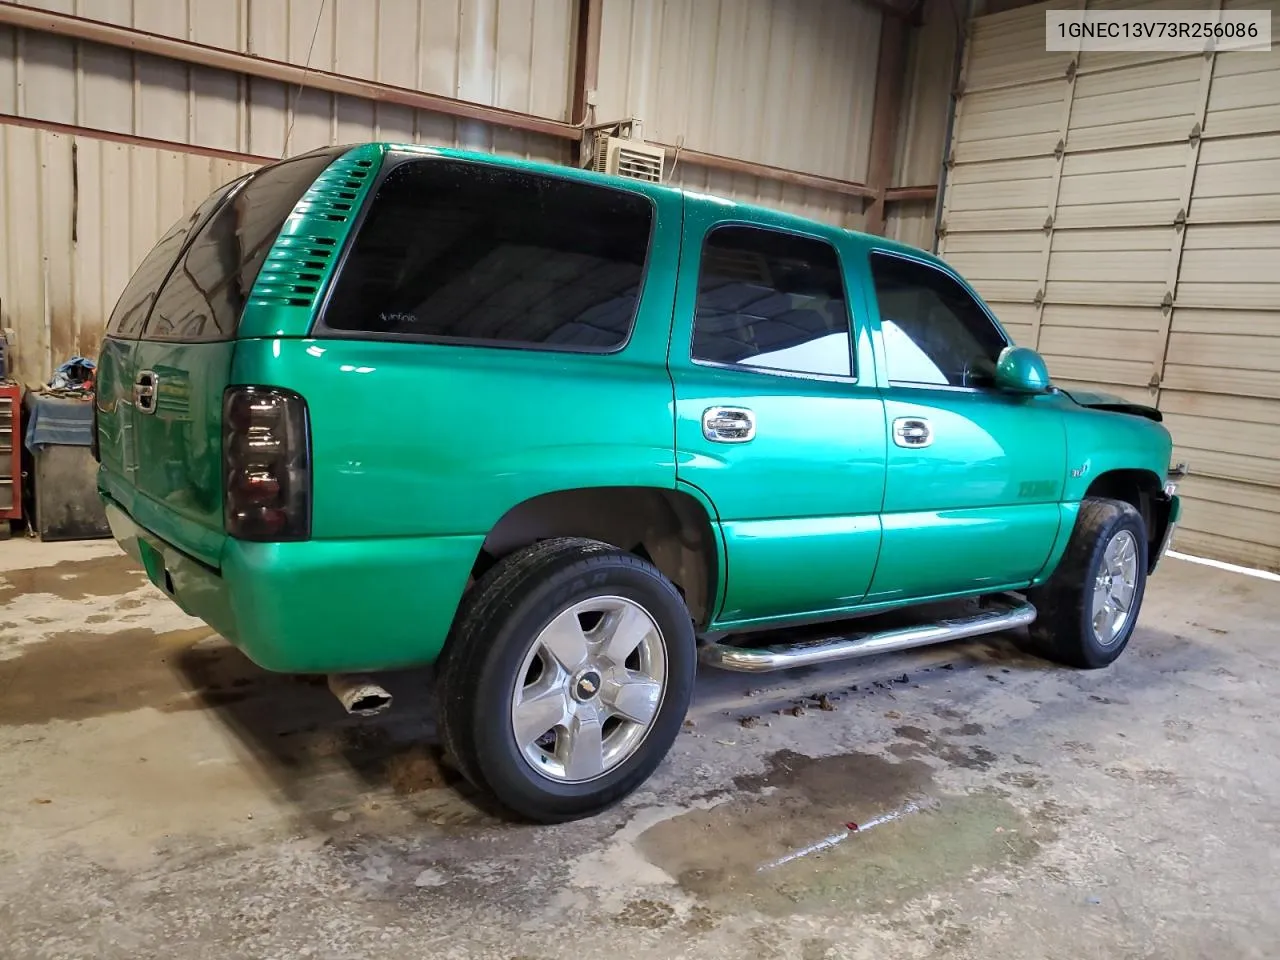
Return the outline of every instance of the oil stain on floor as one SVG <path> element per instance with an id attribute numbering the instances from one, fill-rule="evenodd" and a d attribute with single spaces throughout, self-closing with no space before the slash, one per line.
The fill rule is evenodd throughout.
<path id="1" fill-rule="evenodd" d="M 935 788 L 932 767 L 917 758 L 896 762 L 874 754 L 854 753 L 813 759 L 785 749 L 771 756 L 764 774 L 737 778 L 735 798 L 709 809 L 692 811 L 654 826 L 639 837 L 638 846 L 646 858 L 672 876 L 681 887 L 712 907 L 740 910 L 744 902 L 767 914 L 878 912 L 974 875 L 1028 862 L 1052 836 L 1050 824 L 1029 820 L 995 791 L 952 796 Z M 831 843 L 786 862 L 778 862 L 826 841 Z"/>
<path id="2" fill-rule="evenodd" d="M 10 570 L 0 573 L 0 606 L 23 594 L 49 594 L 65 600 L 75 601 L 91 597 L 109 597 L 128 593 L 146 582 L 144 571 L 130 559 L 122 556 L 111 555 L 92 559 L 64 561 L 44 567 Z"/>
<path id="3" fill-rule="evenodd" d="M 103 634 L 69 631 L 52 634 L 44 641 L 27 648 L 21 657 L 0 661 L 0 726 L 47 723 L 52 720 L 79 720 L 148 707 L 168 711 L 205 708 L 217 694 L 216 684 L 211 682 L 196 688 L 170 664 L 213 631 L 206 627 L 162 633 L 139 627 Z"/>

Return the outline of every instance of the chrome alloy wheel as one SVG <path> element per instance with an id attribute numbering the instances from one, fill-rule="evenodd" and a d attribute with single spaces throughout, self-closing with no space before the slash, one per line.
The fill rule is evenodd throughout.
<path id="1" fill-rule="evenodd" d="M 527 763 L 544 778 L 566 783 L 580 783 L 600 777 L 632 756 L 650 731 L 662 702 L 668 678 L 664 638 L 654 618 L 639 604 L 623 597 L 609 596 L 583 600 L 560 613 L 538 633 L 523 661 L 511 702 L 511 725 L 518 746 Z"/>
<path id="2" fill-rule="evenodd" d="M 1101 565 L 1095 579 L 1092 602 L 1092 626 L 1096 640 L 1102 647 L 1110 647 L 1120 637 L 1132 617 L 1138 570 L 1138 551 L 1136 537 L 1130 530 L 1120 530 L 1105 547 Z"/>

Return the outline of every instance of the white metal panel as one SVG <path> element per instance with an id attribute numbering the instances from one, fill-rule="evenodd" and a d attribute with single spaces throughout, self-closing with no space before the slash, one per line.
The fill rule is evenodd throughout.
<path id="1" fill-rule="evenodd" d="M 979 18 L 971 24 L 970 67 L 966 74 L 966 88 L 973 90 L 1004 86 L 1020 86 L 1039 80 L 1064 77 L 1071 53 L 1045 51 L 1045 9 L 1068 9 L 1077 5 L 1069 0 L 1053 0 L 1045 3 Z"/>
<path id="2" fill-rule="evenodd" d="M 376 19 L 376 6 L 368 5 L 358 24 L 353 24 L 350 5 L 336 0 L 293 0 L 284 12 L 285 42 L 282 59 L 305 66 L 341 72 L 348 67 L 360 66 L 365 77 L 372 68 L 374 51 L 373 29 Z M 291 86 L 284 90 L 287 154 L 297 154 L 330 142 L 333 136 L 334 97 L 323 91 Z M 366 48 L 354 63 L 342 63 L 336 36 L 349 36 L 348 45 Z M 372 116 L 372 105 L 365 105 Z"/>
<path id="3" fill-rule="evenodd" d="M 645 137 L 670 144 L 854 181 L 866 180 L 881 15 L 868 5 L 840 0 L 611 0 L 603 5 L 597 119 L 602 122 L 635 115 L 643 121 Z"/>
<path id="4" fill-rule="evenodd" d="M 1151 368 L 1149 359 L 1160 345 L 1161 312 L 1158 308 L 1105 305 L 1048 304 L 1044 308 L 1037 347 L 1045 357 L 1054 380 L 1085 382 L 1092 388 L 1119 394 L 1146 403 L 1154 402 L 1154 392 L 1147 388 Z"/>
<path id="5" fill-rule="evenodd" d="M 1067 149 L 1074 151 L 1185 141 L 1196 123 L 1195 114 L 1203 58 L 1192 56 L 1180 59 L 1149 63 L 1092 74 L 1082 74 L 1077 81 Z"/>
<path id="6" fill-rule="evenodd" d="M 970 232 L 948 237 L 946 256 L 949 263 L 969 280 L 984 298 L 1015 301 L 1032 299 L 1038 287 L 1043 236 L 1038 232 Z"/>
<path id="7" fill-rule="evenodd" d="M 225 0 L 15 0 L 21 4 L 134 27 L 169 36 L 328 70 L 336 69 L 335 31 L 350 27 L 371 43 L 371 56 L 345 72 L 349 75 L 531 112 L 555 119 L 568 120 L 576 0 Z M 494 81 L 481 80 L 487 68 Z"/>
<path id="8" fill-rule="evenodd" d="M 935 205 L 933 201 L 907 201 L 895 203 L 889 206 L 885 232 L 889 238 L 927 250 L 932 250 L 935 238 Z"/>
<path id="9" fill-rule="evenodd" d="M 493 129 L 488 126 L 349 98 L 47 35 L 0 30 L 0 112 L 183 144 L 267 157 L 290 155 L 327 144 L 377 138 L 470 146 L 560 161 L 570 159 L 570 147 L 551 138 Z M 181 3 L 149 2 L 130 8 L 127 0 L 105 0 L 101 19 L 130 22 L 146 30 L 249 50 L 253 54 L 363 76 L 384 73 L 389 81 L 411 82 L 427 65 L 405 59 L 416 38 L 439 28 L 440 20 L 422 15 L 414 0 L 382 0 L 381 7 L 366 0 L 260 0 L 239 7 L 241 20 L 213 0 L 192 0 L 189 9 Z M 518 110 L 556 113 L 567 95 L 568 79 L 559 75 L 564 61 L 532 52 L 572 26 L 572 8 L 562 0 L 508 0 L 501 38 L 488 35 L 500 22 L 480 23 L 466 56 L 451 68 L 450 95 L 468 91 Z M 474 76 L 455 76 L 459 64 L 476 63 Z M 462 43 L 454 29 L 451 50 Z"/>
<path id="10" fill-rule="evenodd" d="M 24 32 L 19 37 L 22 62 L 22 82 L 19 93 L 20 110 L 26 115 L 36 115 L 55 122 L 75 123 L 75 51 L 72 43 L 60 37 Z"/>
<path id="11" fill-rule="evenodd" d="M 1224 224 L 1194 224 L 1187 228 L 1176 298 L 1179 306 L 1228 307 L 1263 310 L 1280 309 L 1280 221 L 1266 223 Z"/>
<path id="12" fill-rule="evenodd" d="M 1001 325 L 1016 344 L 1026 346 L 1031 344 L 1035 319 L 1034 307 L 1030 304 L 1013 302 L 988 301 L 988 306 L 996 316 Z"/>
<path id="13" fill-rule="evenodd" d="M 1042 228 L 1046 215 L 1046 204 L 1053 168 L 1053 159 L 1047 156 L 1030 159 L 957 164 L 948 180 L 945 224 L 947 231 L 957 235 L 964 231 L 1003 230 L 1038 230 Z"/>
<path id="14" fill-rule="evenodd" d="M 907 80 L 903 93 L 903 114 L 899 122 L 894 181 L 896 187 L 936 183 L 941 162 L 952 90 L 958 15 L 949 0 L 926 0 L 923 7 L 922 24 L 912 31 L 908 53 Z"/>
<path id="15" fill-rule="evenodd" d="M 1151 306 L 1158 305 L 1166 290 L 1165 277 L 1171 228 L 1137 228 L 1133 229 L 1054 231 L 1045 296 L 1046 303 Z"/>
<path id="16" fill-rule="evenodd" d="M 1059 112 L 1065 96 L 1070 92 L 1064 78 L 1053 79 L 988 90 L 966 88 L 956 125 L 952 154 L 956 163 L 970 163 L 1051 154 L 1058 139 Z"/>
<path id="17" fill-rule="evenodd" d="M 1205 130 L 1207 136 L 1218 137 L 1280 132 L 1280 86 L 1275 79 L 1280 73 L 1280 45 L 1273 40 L 1272 50 L 1265 52 L 1233 52 L 1217 54 Z M 1273 32 L 1280 20 L 1280 6 L 1273 1 L 1268 4 L 1244 4 L 1233 2 L 1227 4 L 1227 9 L 1258 8 L 1268 7 L 1272 10 Z"/>
<path id="18" fill-rule="evenodd" d="M 0 144 L 3 148 L 2 159 L 6 242 L 0 248 L 5 268 L 0 280 L 0 325 L 19 334 L 11 345 L 14 356 L 12 366 L 20 375 L 30 368 L 40 369 L 47 352 L 47 333 L 41 264 L 40 225 L 39 133 L 33 130 L 0 125 Z"/>
<path id="19" fill-rule="evenodd" d="M 1112 69 L 1117 67 L 1128 68 L 1186 56 L 1186 52 L 1152 51 L 1122 51 L 1118 52 L 1082 51 L 1079 58 L 1079 67 L 1081 74 Z M 1212 4 L 1212 0 L 1089 0 L 1088 9 L 1103 11 L 1156 11 L 1173 10 L 1208 11 Z"/>
<path id="20" fill-rule="evenodd" d="M 1248 137 L 1208 140 L 1202 145 L 1193 191 L 1189 219 L 1194 223 L 1257 221 L 1280 222 L 1280 134 L 1260 134 Z M 1280 85 L 1280 62 L 1274 75 Z"/>
<path id="21" fill-rule="evenodd" d="M 1056 228 L 1134 226 L 1173 223 L 1178 211 L 1186 164 L 1186 145 L 1167 145 L 1084 153 L 1069 153 L 1064 159 L 1055 220 Z"/>
<path id="22" fill-rule="evenodd" d="M 5 173 L 0 199 L 0 228 L 6 241 L 0 247 L 0 325 L 13 329 L 14 374 L 31 385 L 46 381 L 54 365 L 76 354 L 96 355 L 106 320 L 132 270 L 173 221 L 203 200 L 216 186 L 250 168 L 241 163 L 0 124 L 0 155 Z"/>
<path id="23" fill-rule="evenodd" d="M 10 27 L 0 27 L 0 112 L 13 114 L 18 112 L 18 88 L 17 84 L 18 58 L 16 46 L 17 32 Z"/>
<path id="24" fill-rule="evenodd" d="M 862 199 L 749 176 L 678 164 L 672 172 L 672 183 L 677 186 L 747 203 L 759 204 L 835 225 L 857 230 L 865 226 Z"/>

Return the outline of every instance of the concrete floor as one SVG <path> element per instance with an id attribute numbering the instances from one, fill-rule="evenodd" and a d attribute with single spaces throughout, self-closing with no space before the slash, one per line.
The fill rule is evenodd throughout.
<path id="1" fill-rule="evenodd" d="M 0 546 L 0 956 L 7 958 L 433 958 L 743 958 L 982 957 L 1234 958 L 1280 956 L 1280 646 L 1275 641 L 1280 585 L 1170 559 L 1152 583 L 1138 634 L 1123 659 L 1110 670 L 1080 674 L 1030 658 L 1001 638 L 767 679 L 704 672 L 687 730 L 653 781 L 620 808 L 591 821 L 552 828 L 513 826 L 485 815 L 435 759 L 427 675 L 394 677 L 397 708 L 376 722 L 348 720 L 322 685 L 264 673 L 169 603 L 109 544 L 40 545 L 17 541 Z M 767 864 L 830 836 L 840 842 L 773 868 Z"/>

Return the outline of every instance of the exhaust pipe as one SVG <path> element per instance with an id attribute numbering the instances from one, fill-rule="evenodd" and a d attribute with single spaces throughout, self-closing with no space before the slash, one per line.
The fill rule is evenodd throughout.
<path id="1" fill-rule="evenodd" d="M 367 676 L 348 674 L 330 674 L 327 679 L 329 688 L 348 714 L 358 716 L 373 716 L 388 710 L 392 704 L 392 695 L 380 685 Z"/>

